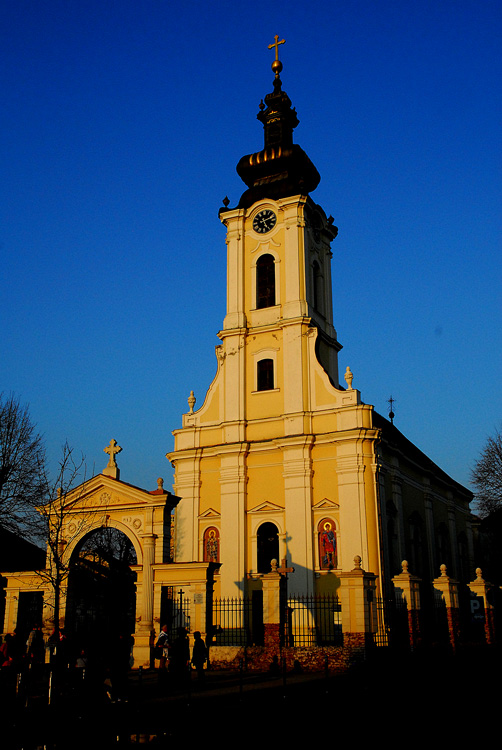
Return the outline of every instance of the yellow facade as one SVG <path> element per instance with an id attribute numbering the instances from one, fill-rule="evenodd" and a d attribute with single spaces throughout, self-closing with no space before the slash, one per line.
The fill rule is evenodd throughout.
<path id="1" fill-rule="evenodd" d="M 459 529 L 464 530 L 472 555 L 472 536 L 469 529 L 469 493 L 443 474 L 413 446 L 414 459 L 406 459 L 407 441 L 386 420 L 376 419 L 372 405 L 364 404 L 348 367 L 340 384 L 337 356 L 340 349 L 332 317 L 331 246 L 338 229 L 307 193 L 290 189 L 295 168 L 303 171 L 299 184 L 317 185 L 315 170 L 304 153 L 297 154 L 290 138 L 297 118 L 276 74 L 273 93 L 267 96 L 259 117 L 265 126 L 265 149 L 240 160 L 238 170 L 248 186 L 236 208 L 221 208 L 219 217 L 226 228 L 227 262 L 227 307 L 216 351 L 218 366 L 201 408 L 183 415 L 182 428 L 174 431 L 175 448 L 168 456 L 175 469 L 174 493 L 182 498 L 177 510 L 176 561 L 204 560 L 207 528 L 215 528 L 219 535 L 220 595 L 235 596 L 255 589 L 266 570 L 260 561 L 261 531 L 275 529 L 277 557 L 295 569 L 288 576 L 289 593 L 310 594 L 339 587 L 339 574 L 354 569 L 354 557 L 361 556 L 363 568 L 376 576 L 377 593 L 383 593 L 392 575 L 399 572 L 391 558 L 405 556 L 410 546 L 410 519 L 415 511 L 424 519 L 431 572 L 434 567 L 435 528 L 443 516 L 450 514 L 450 545 L 456 548 Z M 320 536 L 325 526 L 336 533 L 336 551 L 325 557 Z M 433 487 L 436 469 L 442 479 Z M 387 532 L 395 521 L 395 533 Z"/>
<path id="2" fill-rule="evenodd" d="M 221 212 L 220 216 L 227 229 L 228 263 L 227 288 L 227 313 L 219 336 L 222 342 L 217 349 L 218 371 L 200 410 L 183 415 L 183 429 L 175 431 L 175 451 L 168 456 L 175 467 L 175 493 L 183 498 L 177 511 L 177 524 L 184 530 L 177 542 L 176 560 L 185 561 L 200 559 L 201 543 L 207 524 L 216 525 L 220 532 L 221 594 L 228 597 L 246 591 L 248 582 L 264 570 L 258 570 L 258 539 L 261 525 L 268 522 L 277 527 L 279 559 L 286 558 L 295 569 L 289 576 L 289 589 L 297 593 L 315 593 L 323 573 L 319 559 L 319 523 L 325 518 L 333 519 L 337 534 L 337 565 L 350 569 L 357 554 L 378 573 L 378 534 L 376 530 L 376 431 L 372 428 L 371 407 L 361 404 L 359 392 L 338 384 L 337 355 L 339 348 L 331 317 L 330 243 L 337 231 L 308 196 L 298 195 L 275 201 L 263 200 L 247 208 Z M 275 304 L 257 309 L 257 263 L 263 254 L 274 257 Z M 253 229 L 253 219 L 262 211 L 272 211 L 276 217 L 275 228 L 263 237 Z M 264 391 L 258 385 L 259 361 L 272 360 L 273 380 Z M 313 304 L 313 263 L 323 269 L 324 295 Z M 319 337 L 324 337 L 324 368 L 315 352 Z"/>

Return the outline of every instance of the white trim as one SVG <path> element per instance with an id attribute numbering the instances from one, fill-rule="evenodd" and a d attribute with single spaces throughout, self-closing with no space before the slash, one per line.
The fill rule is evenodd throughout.
<path id="1" fill-rule="evenodd" d="M 254 380 L 252 393 L 268 393 L 279 390 L 277 384 L 277 353 L 279 348 L 269 348 L 265 349 L 262 349 L 252 354 L 253 360 L 253 374 Z M 265 391 L 261 390 L 258 390 L 258 385 L 257 381 L 258 379 L 257 372 L 258 362 L 265 359 L 271 359 L 273 362 L 273 380 L 274 388 Z"/>

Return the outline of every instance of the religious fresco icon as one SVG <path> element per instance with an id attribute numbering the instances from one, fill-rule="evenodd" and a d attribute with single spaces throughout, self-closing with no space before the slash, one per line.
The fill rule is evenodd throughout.
<path id="1" fill-rule="evenodd" d="M 330 519 L 323 519 L 319 525 L 319 553 L 320 569 L 332 569 L 337 567 L 337 557 L 336 540 L 335 523 Z"/>
<path id="2" fill-rule="evenodd" d="M 204 562 L 219 562 L 219 531 L 214 527 L 209 527 L 204 533 L 203 544 L 204 542 Z"/>

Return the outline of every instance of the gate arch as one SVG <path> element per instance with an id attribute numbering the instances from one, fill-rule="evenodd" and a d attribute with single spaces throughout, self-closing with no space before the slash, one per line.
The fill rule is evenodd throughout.
<path id="1" fill-rule="evenodd" d="M 124 534 L 132 544 L 136 555 L 137 565 L 143 565 L 143 559 L 144 555 L 143 550 L 142 540 L 130 526 L 118 519 L 113 518 L 113 516 L 109 516 L 104 522 L 101 519 L 95 523 L 90 522 L 87 526 L 86 523 L 80 534 L 73 535 L 67 549 L 67 554 L 71 557 L 76 549 L 88 535 L 105 528 L 112 528 Z"/>
<path id="2" fill-rule="evenodd" d="M 101 651 L 105 643 L 109 643 L 120 635 L 130 637 L 135 632 L 136 608 L 136 569 L 137 558 L 133 543 L 124 532 L 111 526 L 102 526 L 86 532 L 74 547 L 70 560 L 65 622 L 65 628 L 77 643 L 86 648 Z"/>

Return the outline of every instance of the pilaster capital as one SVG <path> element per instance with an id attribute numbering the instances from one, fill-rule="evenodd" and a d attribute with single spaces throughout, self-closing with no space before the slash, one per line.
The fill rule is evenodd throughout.
<path id="1" fill-rule="evenodd" d="M 354 455 L 350 456 L 338 457 L 336 462 L 338 475 L 349 474 L 362 474 L 365 469 L 364 458 L 360 455 Z"/>

